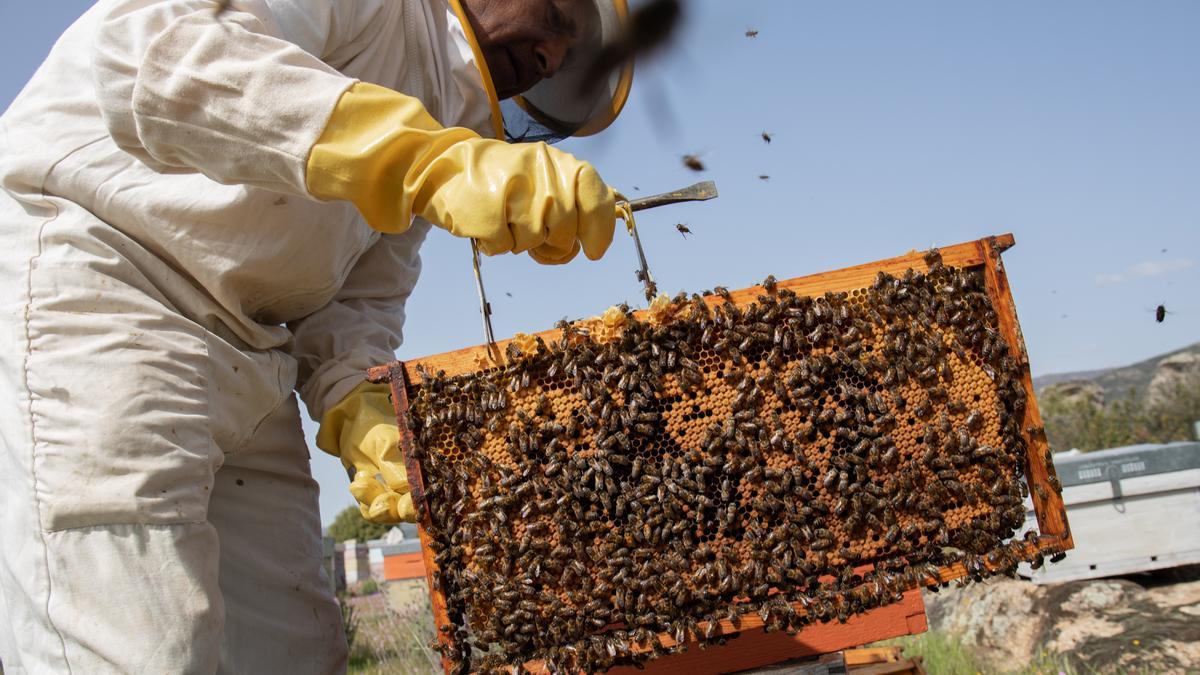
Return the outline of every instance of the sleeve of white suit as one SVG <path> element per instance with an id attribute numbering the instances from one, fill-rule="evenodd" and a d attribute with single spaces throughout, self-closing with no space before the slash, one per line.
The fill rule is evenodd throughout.
<path id="1" fill-rule="evenodd" d="M 288 324 L 294 335 L 291 353 L 299 363 L 298 390 L 313 419 L 320 420 L 328 409 L 340 402 L 352 389 L 363 381 L 368 368 L 392 361 L 401 342 L 405 303 L 420 271 L 419 248 L 431 225 L 418 217 L 405 233 L 397 235 L 383 235 L 357 262 L 333 301 L 308 317 Z"/>
<path id="2" fill-rule="evenodd" d="M 322 57 L 360 39 L 380 3 L 376 0 L 251 0 L 236 3 L 218 17 L 215 0 L 123 0 L 113 4 L 97 32 L 94 60 L 95 83 L 103 117 L 118 145 L 160 172 L 197 171 L 220 183 L 249 185 L 306 196 L 305 161 L 341 94 L 355 82 L 326 63 Z"/>

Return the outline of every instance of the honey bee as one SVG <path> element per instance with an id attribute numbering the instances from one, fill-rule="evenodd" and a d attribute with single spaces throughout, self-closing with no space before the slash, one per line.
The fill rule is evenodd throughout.
<path id="1" fill-rule="evenodd" d="M 914 407 L 913 412 L 917 417 L 923 419 L 927 418 L 932 414 L 933 410 L 931 402 L 927 399 L 921 401 Z"/>
<path id="2" fill-rule="evenodd" d="M 1056 475 L 1052 474 L 1048 476 L 1047 480 L 1051 486 L 1057 493 L 1062 494 L 1062 486 L 1060 481 Z"/>

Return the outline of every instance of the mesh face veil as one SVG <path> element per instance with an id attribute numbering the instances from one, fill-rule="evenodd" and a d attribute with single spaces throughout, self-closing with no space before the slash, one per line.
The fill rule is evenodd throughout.
<path id="1" fill-rule="evenodd" d="M 607 128 L 619 114 L 627 99 L 632 82 L 633 64 L 629 61 L 596 83 L 587 81 L 593 58 L 603 47 L 619 38 L 628 18 L 627 0 L 583 0 L 588 11 L 586 27 L 580 41 L 569 51 L 562 67 L 553 77 L 543 80 L 522 95 L 501 101 L 497 100 L 494 85 L 471 26 L 461 6 L 461 0 L 449 0 L 471 44 L 492 104 L 494 122 L 498 116 L 497 137 L 513 142 L 555 142 L 573 136 L 589 136 Z"/>

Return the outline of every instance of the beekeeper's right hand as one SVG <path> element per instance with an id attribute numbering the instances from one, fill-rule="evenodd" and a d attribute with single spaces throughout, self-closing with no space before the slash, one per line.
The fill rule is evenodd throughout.
<path id="1" fill-rule="evenodd" d="M 543 143 L 515 144 L 484 138 L 465 128 L 443 128 L 426 111 L 418 99 L 378 86 L 359 82 L 343 94 L 318 142 L 312 148 L 307 163 L 306 185 L 312 194 L 323 199 L 341 199 L 353 202 L 372 228 L 390 234 L 407 230 L 413 215 L 419 215 L 459 236 L 476 238 L 485 254 L 528 251 L 538 263 L 567 263 L 582 249 L 588 259 L 599 259 L 611 243 L 615 221 L 615 193 L 589 164 Z"/>

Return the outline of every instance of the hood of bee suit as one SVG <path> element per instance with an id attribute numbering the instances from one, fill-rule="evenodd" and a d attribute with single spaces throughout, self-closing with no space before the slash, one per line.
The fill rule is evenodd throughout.
<path id="1" fill-rule="evenodd" d="M 586 79 L 594 58 L 603 47 L 619 39 L 628 19 L 627 0 L 590 0 L 591 19 L 580 42 L 569 51 L 563 65 L 553 77 L 543 80 L 522 95 L 502 102 L 498 101 L 487 65 L 459 0 L 447 0 L 457 16 L 461 38 L 466 40 L 481 73 L 493 112 L 493 120 L 499 137 L 513 141 L 541 141 L 554 142 L 570 136 L 586 136 L 596 134 L 609 126 L 623 109 L 632 84 L 633 64 L 630 60 L 609 74 L 604 82 L 588 83 Z"/>

